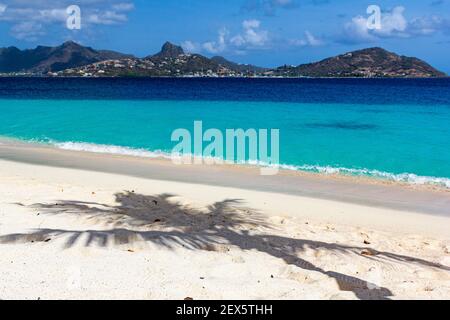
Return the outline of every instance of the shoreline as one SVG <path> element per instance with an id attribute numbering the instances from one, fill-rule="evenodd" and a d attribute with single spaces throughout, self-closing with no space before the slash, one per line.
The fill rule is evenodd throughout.
<path id="1" fill-rule="evenodd" d="M 448 189 L 425 185 L 415 185 L 390 181 L 379 180 L 374 178 L 346 176 L 341 174 L 322 174 L 281 169 L 276 176 L 260 176 L 258 166 L 230 164 L 218 165 L 175 165 L 170 160 L 156 157 L 152 158 L 115 154 L 65 150 L 49 145 L 25 142 L 21 140 L 0 138 L 0 159 L 31 164 L 108 173 L 124 175 L 156 180 L 222 187 L 227 187 L 305 197 L 343 202 L 362 205 L 450 217 L 450 193 Z"/>
<path id="2" fill-rule="evenodd" d="M 91 78 L 99 79 L 123 78 L 121 79 L 131 78 L 168 79 L 204 79 L 202 78 L 211 79 L 410 79 L 414 80 L 427 79 L 450 79 L 450 75 L 430 77 L 406 77 L 402 76 L 396 77 L 355 77 L 357 76 L 349 77 L 322 77 L 300 76 L 285 77 L 281 76 L 277 77 L 278 76 L 235 76 L 189 76 L 190 75 L 184 76 L 58 76 L 36 75 L 4 75 L 0 74 L 0 78 L 41 78 L 48 79 L 46 78 L 67 79 L 73 78 L 80 79 L 93 79 Z"/>
<path id="3" fill-rule="evenodd" d="M 396 186 L 377 186 L 334 179 L 284 174 L 262 180 L 255 169 L 238 167 L 178 167 L 167 161 L 75 152 L 35 146 L 8 146 L 0 144 L 0 272 L 2 279 L 0 299 L 183 299 L 187 297 L 197 299 L 326 299 L 339 300 L 362 299 L 444 299 L 450 297 L 450 235 L 449 194 L 435 191 L 412 190 Z"/>
<path id="4" fill-rule="evenodd" d="M 337 180 L 374 185 L 385 185 L 396 186 L 409 189 L 450 193 L 450 185 L 446 185 L 450 182 L 450 178 L 427 176 L 422 176 L 410 173 L 406 173 L 398 174 L 376 170 L 364 169 L 355 169 L 340 167 L 308 165 L 298 166 L 300 165 L 278 164 L 278 174 L 305 177 Z M 171 155 L 166 152 L 158 150 L 154 151 L 114 145 L 107 145 L 84 142 L 37 142 L 24 140 L 16 138 L 0 136 L 0 146 L 13 147 L 34 148 L 37 150 L 57 150 L 82 154 L 97 154 L 107 156 L 133 159 L 160 161 L 172 164 Z M 210 159 L 202 158 L 203 163 L 199 165 L 192 165 L 195 167 L 219 167 L 227 169 L 243 169 L 255 171 L 265 167 L 264 164 L 242 163 L 228 163 L 225 161 L 221 164 L 210 164 L 204 163 Z M 429 180 L 424 182 L 410 182 L 402 180 L 402 176 L 410 176 L 414 179 Z M 113 149 L 116 151 L 104 150 L 106 149 Z"/>

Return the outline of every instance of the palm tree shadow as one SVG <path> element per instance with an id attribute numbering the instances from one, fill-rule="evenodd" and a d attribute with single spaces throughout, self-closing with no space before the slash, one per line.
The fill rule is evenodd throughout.
<path id="1" fill-rule="evenodd" d="M 179 245 L 191 250 L 202 250 L 217 251 L 223 246 L 234 246 L 244 250 L 254 250 L 281 259 L 286 263 L 309 271 L 318 272 L 336 280 L 341 290 L 352 291 L 359 299 L 386 299 L 393 295 L 389 289 L 381 287 L 358 278 L 333 271 L 324 270 L 305 260 L 300 257 L 306 249 L 323 250 L 336 253 L 361 256 L 361 251 L 368 248 L 340 245 L 341 244 L 290 238 L 255 231 L 270 230 L 270 226 L 259 212 L 253 209 L 244 207 L 241 200 L 230 199 L 212 204 L 205 210 L 199 210 L 172 200 L 175 195 L 163 194 L 152 196 L 142 195 L 131 192 L 115 193 L 116 205 L 112 206 L 93 202 L 69 201 L 61 201 L 51 204 L 35 204 L 29 207 L 39 210 L 41 214 L 52 215 L 70 215 L 97 224 L 101 224 L 110 229 L 104 230 L 83 230 L 41 229 L 25 234 L 11 234 L 0 237 L 0 243 L 39 242 L 62 236 L 66 237 L 65 248 L 70 248 L 80 242 L 86 246 L 95 245 L 105 247 L 114 244 L 128 244 L 138 241 L 145 241 L 171 249 Z M 387 252 L 379 252 L 372 250 L 376 255 L 376 259 L 386 259 L 402 263 L 414 263 L 445 270 L 449 268 L 423 260 Z M 375 259 L 375 257 L 365 257 L 369 259 Z"/>

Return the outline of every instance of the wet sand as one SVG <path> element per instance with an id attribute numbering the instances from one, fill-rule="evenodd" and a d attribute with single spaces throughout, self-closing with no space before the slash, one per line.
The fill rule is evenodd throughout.
<path id="1" fill-rule="evenodd" d="M 372 179 L 362 179 L 350 177 L 339 177 L 280 170 L 279 174 L 272 176 L 261 176 L 258 168 L 254 167 L 231 165 L 176 165 L 165 159 L 154 159 L 115 155 L 62 150 L 34 144 L 4 142 L 0 146 L 0 159 L 33 164 L 119 174 L 150 179 L 227 187 L 258 191 L 269 192 L 339 201 L 365 205 L 446 216 L 450 217 L 450 191 L 423 186 L 414 186 L 383 182 L 377 182 Z"/>

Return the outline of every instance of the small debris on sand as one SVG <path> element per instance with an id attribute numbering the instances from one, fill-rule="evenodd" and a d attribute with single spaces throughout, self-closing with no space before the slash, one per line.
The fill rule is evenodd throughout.
<path id="1" fill-rule="evenodd" d="M 367 249 L 363 249 L 365 250 L 361 251 L 361 255 L 368 256 L 373 256 L 377 255 L 377 252 L 373 251 L 375 250 Z"/>

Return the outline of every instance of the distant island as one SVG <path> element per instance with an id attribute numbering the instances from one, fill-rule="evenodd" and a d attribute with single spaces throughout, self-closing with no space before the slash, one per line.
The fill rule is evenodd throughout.
<path id="1" fill-rule="evenodd" d="M 323 78 L 336 77 L 393 78 L 427 78 L 446 77 L 447 75 L 418 58 L 401 56 L 378 47 L 365 49 L 347 53 L 317 62 L 295 66 L 281 66 L 277 68 L 264 68 L 252 65 L 238 64 L 218 56 L 209 58 L 199 54 L 187 53 L 179 46 L 166 42 L 159 53 L 142 58 L 107 50 L 97 50 L 69 41 L 57 47 L 38 46 L 34 49 L 21 50 L 15 47 L 0 48 L 0 76 L 37 76 L 60 77 L 287 77 L 319 77 Z"/>

